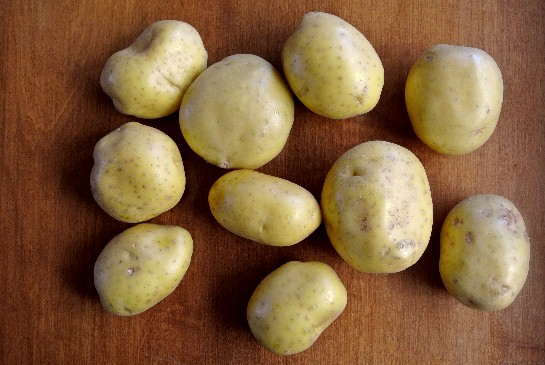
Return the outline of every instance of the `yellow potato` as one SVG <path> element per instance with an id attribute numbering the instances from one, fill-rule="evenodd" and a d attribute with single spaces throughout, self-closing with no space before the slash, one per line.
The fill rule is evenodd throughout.
<path id="1" fill-rule="evenodd" d="M 321 197 L 322 212 L 327 233 L 334 247 L 343 259 L 359 271 L 379 273 L 391 273 L 403 270 L 417 262 L 427 247 L 431 234 L 433 209 L 430 188 L 425 170 L 418 158 L 408 149 L 392 143 L 381 141 L 369 141 L 354 147 L 345 153 L 335 162 L 326 176 Z"/>
<path id="2" fill-rule="evenodd" d="M 454 207 L 447 216 L 441 229 L 439 270 L 445 287 L 458 301 L 471 308 L 487 311 L 501 310 L 509 306 L 515 299 L 523 287 L 529 270 L 530 244 L 523 217 L 513 203 L 501 196 L 489 194 L 479 194 L 467 198 Z"/>
<path id="3" fill-rule="evenodd" d="M 233 233 L 245 238 L 261 243 L 273 246 L 290 246 L 302 241 L 318 228 L 321 223 L 321 214 L 319 204 L 311 193 L 302 187 L 290 181 L 251 170 L 234 170 L 220 177 L 214 184 L 210 190 L 208 198 L 210 209 L 215 219 L 225 228 Z"/>
<path id="4" fill-rule="evenodd" d="M 374 48 L 360 31 L 344 20 L 334 15 L 320 12 L 311 12 L 304 15 L 295 33 L 288 38 L 283 47 L 281 56 L 284 72 L 291 88 L 302 103 L 316 114 L 333 119 L 342 119 L 366 113 L 377 106 L 384 83 L 384 69 L 380 59 Z"/>
<path id="5" fill-rule="evenodd" d="M 261 344 L 274 353 L 282 355 L 288 355 L 298 353 L 307 349 L 312 346 L 325 329 L 338 318 L 345 308 L 347 303 L 347 292 L 343 284 L 332 268 L 323 262 L 305 262 L 291 261 L 278 268 L 263 279 L 250 298 L 247 308 L 247 320 L 252 333 Z"/>
<path id="6" fill-rule="evenodd" d="M 406 105 L 413 128 L 418 137 L 432 149 L 443 154 L 460 155 L 470 153 L 483 145 L 491 136 L 497 125 L 503 100 L 503 83 L 501 71 L 492 57 L 480 49 L 450 45 L 440 44 L 431 47 L 419 57 L 408 74 L 405 90 Z"/>
<path id="7" fill-rule="evenodd" d="M 138 314 L 154 306 L 174 291 L 184 276 L 190 264 L 193 248 L 192 238 L 188 231 L 180 227 L 142 223 L 126 230 L 115 237 L 107 244 L 97 259 L 94 268 L 94 282 L 104 309 L 116 315 L 127 316 Z"/>
<path id="8" fill-rule="evenodd" d="M 255 169 L 269 162 L 280 153 L 287 141 L 294 119 L 294 102 L 288 86 L 280 73 L 267 61 L 257 56 L 248 54 L 236 54 L 228 57 L 212 65 L 197 78 L 187 91 L 182 101 L 179 117 L 180 127 L 184 137 L 191 149 L 211 164 L 224 168 L 240 168 Z"/>
<path id="9" fill-rule="evenodd" d="M 183 96 L 190 83 L 207 67 L 207 53 L 197 30 L 187 23 L 173 20 L 164 20 L 154 23 L 144 30 L 138 38 L 127 48 L 113 54 L 107 61 L 101 74 L 100 81 L 102 88 L 112 99 L 116 109 L 122 113 L 136 116 L 142 118 L 159 118 L 170 114 L 178 110 Z"/>
<path id="10" fill-rule="evenodd" d="M 174 207 L 180 200 L 185 189 L 186 178 L 182 159 L 176 144 L 169 136 L 155 128 L 149 127 L 136 122 L 128 122 L 99 140 L 94 149 L 94 163 L 91 173 L 90 180 L 91 190 L 96 201 L 104 211 L 114 218 L 124 222 L 137 223 L 150 219 Z"/>

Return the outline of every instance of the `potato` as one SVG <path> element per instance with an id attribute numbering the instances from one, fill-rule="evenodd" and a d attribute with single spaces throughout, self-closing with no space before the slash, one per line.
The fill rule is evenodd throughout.
<path id="1" fill-rule="evenodd" d="M 432 149 L 440 153 L 451 155 L 461 155 L 469 153 L 482 146 L 491 136 L 497 125 L 503 100 L 503 84 L 501 71 L 492 57 L 480 49 L 452 45 L 440 44 L 433 46 L 421 55 L 412 67 L 408 75 L 405 88 L 405 99 L 408 112 L 414 131 L 421 140 Z"/>
<path id="2" fill-rule="evenodd" d="M 343 284 L 332 268 L 323 262 L 306 262 L 292 261 L 283 265 L 266 276 L 256 288 L 249 301 L 247 308 L 247 320 L 251 331 L 258 341 L 269 350 L 277 354 L 286 355 L 298 353 L 307 349 L 312 346 L 325 329 L 338 318 L 345 308 L 347 303 L 347 292 Z"/>
<path id="3" fill-rule="evenodd" d="M 302 241 L 318 228 L 321 223 L 320 205 L 311 193 L 302 187 L 287 180 L 251 170 L 234 170 L 220 177 L 214 184 L 210 190 L 208 198 L 210 209 L 215 219 L 225 228 L 231 232 L 245 238 L 271 246 L 290 246 Z"/>
<path id="4" fill-rule="evenodd" d="M 463 200 L 449 212 L 442 226 L 440 238 L 440 252 L 439 269 L 443 282 L 449 293 L 466 306 L 479 310 L 492 311 L 504 309 L 513 302 L 523 287 L 529 270 L 530 244 L 523 217 L 513 203 L 501 196 L 490 194 L 478 194 Z"/>
<path id="5" fill-rule="evenodd" d="M 92 168 L 90 179 L 91 190 L 96 201 L 102 209 L 112 217 L 123 222 L 137 223 L 150 219 L 174 207 L 180 200 L 185 189 L 186 178 L 182 159 L 176 143 L 166 134 L 154 128 L 146 126 L 136 122 L 128 122 L 99 140 L 94 149 L 94 164 Z"/>
<path id="6" fill-rule="evenodd" d="M 179 117 L 180 128 L 184 137 L 191 149 L 208 162 L 222 168 L 238 168 L 255 169 L 269 162 L 280 153 L 287 141 L 294 119 L 294 102 L 289 88 L 282 76 L 269 62 L 257 56 L 248 54 L 236 54 L 228 57 L 214 64 L 201 74 L 189 88 L 182 101 Z"/>
<path id="7" fill-rule="evenodd" d="M 326 176 L 321 197 L 322 212 L 327 233 L 334 247 L 343 259 L 359 271 L 378 273 L 393 273 L 403 270 L 417 262 L 427 247 L 431 234 L 433 209 L 430 188 L 424 167 L 413 153 L 404 147 L 385 141 L 369 141 L 354 147 L 346 152 L 335 162 Z"/>
<path id="8" fill-rule="evenodd" d="M 121 113 L 149 119 L 163 117 L 178 110 L 183 96 L 190 83 L 207 67 L 207 53 L 197 30 L 187 23 L 173 20 L 163 20 L 152 24 L 142 32 L 138 38 L 127 48 L 115 53 L 107 60 L 100 77 L 100 83 L 105 93 L 111 97 L 116 108 Z"/>
<path id="9" fill-rule="evenodd" d="M 169 295 L 176 289 L 189 267 L 193 250 L 193 242 L 190 233 L 182 227 L 141 223 L 126 230 L 115 237 L 108 243 L 98 257 L 94 267 L 94 283 L 104 309 L 114 314 L 122 316 L 136 315 L 152 307 Z"/>
<path id="10" fill-rule="evenodd" d="M 377 105 L 384 83 L 384 69 L 380 59 L 374 48 L 360 31 L 344 20 L 334 15 L 320 12 L 311 12 L 304 15 L 295 33 L 289 37 L 282 48 L 281 59 L 286 78 L 293 92 L 306 107 L 318 115 L 334 119 L 341 119 L 367 113 Z"/>

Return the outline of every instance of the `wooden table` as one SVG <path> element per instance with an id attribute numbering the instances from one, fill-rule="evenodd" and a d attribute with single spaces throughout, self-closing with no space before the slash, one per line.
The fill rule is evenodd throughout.
<path id="1" fill-rule="evenodd" d="M 545 6 L 543 1 L 367 1 L 215 1 L 205 4 L 195 1 L 146 2 L 142 1 L 4 1 L 0 14 L 1 178 L 0 202 L 2 243 L 0 247 L 0 364 L 541 364 L 545 363 L 545 185 Z M 366 140 L 387 140 L 408 147 L 421 159 L 428 173 L 434 201 L 434 224 L 431 242 L 419 263 L 401 273 L 388 275 L 361 274 L 348 266 L 329 244 L 323 225 L 304 242 L 289 248 L 265 247 L 230 234 L 215 222 L 206 203 L 209 187 L 224 171 L 206 163 L 188 148 L 180 131 L 176 114 L 157 120 L 139 121 L 167 132 L 179 145 L 187 171 L 187 190 L 178 206 L 150 222 L 186 226 L 196 242 L 193 260 L 185 278 L 173 294 L 151 310 L 133 317 L 117 317 L 103 311 L 93 284 L 93 264 L 108 240 L 132 225 L 110 219 L 94 202 L 89 185 L 93 148 L 98 139 L 124 123 L 138 119 L 118 113 L 99 85 L 100 71 L 110 54 L 129 45 L 146 26 L 159 19 L 180 19 L 193 25 L 200 32 L 208 52 L 210 65 L 233 53 L 251 53 L 264 57 L 280 69 L 280 51 L 284 41 L 293 32 L 304 13 L 313 9 L 337 14 L 361 30 L 374 45 L 385 67 L 385 84 L 378 107 L 366 115 L 340 121 L 322 119 L 296 102 L 296 119 L 286 147 L 278 157 L 259 170 L 301 184 L 318 197 L 328 168 L 345 150 Z M 460 157 L 439 156 L 419 141 L 412 130 L 404 105 L 403 90 L 408 71 L 420 52 L 437 42 L 481 47 L 495 58 L 503 74 L 505 87 L 503 107 L 498 127 L 488 142 L 476 152 Z M 438 272 L 439 229 L 448 211 L 460 200 L 475 193 L 496 193 L 513 201 L 525 218 L 532 241 L 532 257 L 527 283 L 512 307 L 489 314 L 465 308 L 445 291 Z M 350 298 L 346 310 L 308 351 L 288 357 L 274 356 L 257 343 L 246 324 L 245 307 L 254 288 L 264 276 L 288 260 L 320 260 L 332 266 L 345 284 Z"/>

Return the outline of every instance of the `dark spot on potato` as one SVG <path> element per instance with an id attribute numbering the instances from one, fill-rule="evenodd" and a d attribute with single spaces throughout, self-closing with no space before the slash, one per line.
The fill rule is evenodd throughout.
<path id="1" fill-rule="evenodd" d="M 370 228 L 367 215 L 364 217 L 363 217 L 360 223 L 360 230 L 363 232 L 368 232 Z"/>
<path id="2" fill-rule="evenodd" d="M 458 217 L 455 217 L 453 221 L 453 225 L 458 228 L 460 228 L 463 224 L 464 222 L 462 218 Z"/>
<path id="3" fill-rule="evenodd" d="M 475 237 L 474 239 L 474 234 L 472 232 L 468 231 L 465 235 L 465 242 L 469 244 L 470 244 L 474 243 Z"/>

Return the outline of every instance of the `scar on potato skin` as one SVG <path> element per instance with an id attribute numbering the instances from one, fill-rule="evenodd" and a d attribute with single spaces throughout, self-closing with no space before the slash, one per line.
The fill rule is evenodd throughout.
<path id="1" fill-rule="evenodd" d="M 462 218 L 458 217 L 455 217 L 453 221 L 453 225 L 458 228 L 459 228 L 463 225 L 464 221 Z"/>
<path id="2" fill-rule="evenodd" d="M 472 232 L 468 231 L 465 235 L 465 242 L 469 244 L 474 243 L 475 237 L 474 239 L 474 234 Z"/>

